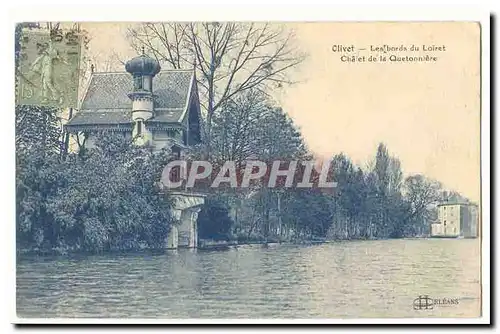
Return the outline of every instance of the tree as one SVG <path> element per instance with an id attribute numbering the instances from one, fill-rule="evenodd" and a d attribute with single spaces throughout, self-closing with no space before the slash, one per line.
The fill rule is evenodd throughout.
<path id="1" fill-rule="evenodd" d="M 264 91 L 269 87 L 278 88 L 293 82 L 286 75 L 290 69 L 300 64 L 305 56 L 293 47 L 293 34 L 285 31 L 282 27 L 268 23 L 204 22 L 202 23 L 144 23 L 135 28 L 128 29 L 128 37 L 132 46 L 138 51 L 143 47 L 159 61 L 174 69 L 185 68 L 196 68 L 198 74 L 197 78 L 201 93 L 204 100 L 203 106 L 206 111 L 206 145 L 210 153 L 212 120 L 216 111 L 224 112 L 224 106 L 241 93 L 255 88 Z"/>
<path id="2" fill-rule="evenodd" d="M 217 114 L 213 119 L 212 152 L 210 159 L 214 167 L 228 160 L 235 161 L 238 172 L 244 170 L 244 161 L 255 160 L 270 162 L 277 160 L 288 161 L 308 158 L 305 144 L 299 130 L 281 108 L 276 107 L 265 94 L 260 91 L 253 89 L 242 93 L 229 101 L 226 105 L 226 112 Z M 263 237 L 281 233 L 284 229 L 287 222 L 281 218 L 286 208 L 287 192 L 280 189 L 269 189 L 266 183 L 252 185 L 251 189 L 207 189 L 210 194 L 208 200 L 217 200 L 229 209 L 231 217 L 234 221 L 241 238 L 251 238 L 254 233 L 259 233 Z M 199 159 L 201 155 L 198 149 L 191 153 L 193 160 Z"/>
<path id="3" fill-rule="evenodd" d="M 247 139 L 244 145 L 237 144 L 236 147 L 244 147 L 243 154 L 239 157 L 247 160 L 252 159 L 268 162 L 268 168 L 272 167 L 272 162 L 278 160 L 286 162 L 305 159 L 308 153 L 302 137 L 295 125 L 282 109 L 273 106 L 268 102 L 261 105 L 252 103 L 251 98 L 248 105 L 250 112 L 246 115 L 250 125 L 250 129 L 245 129 Z M 290 189 L 268 188 L 265 182 L 254 189 L 242 193 L 246 195 L 252 192 L 252 204 L 249 209 L 254 210 L 258 215 L 252 218 L 252 222 L 257 224 L 261 233 L 266 239 L 277 234 L 289 228 L 288 223 L 283 217 L 288 207 L 287 197 Z M 249 234 L 254 228 L 249 227 Z M 226 128 L 225 132 L 231 131 Z M 240 96 L 247 96 L 247 93 Z M 245 103 L 240 106 L 247 106 Z"/>
<path id="4" fill-rule="evenodd" d="M 428 231 L 433 217 L 433 210 L 440 199 L 442 192 L 440 183 L 434 180 L 429 179 L 422 175 L 418 174 L 407 177 L 404 182 L 404 189 L 407 211 L 405 219 L 404 218 L 405 224 L 403 231 L 404 235 L 413 235 L 422 234 Z"/>
<path id="5" fill-rule="evenodd" d="M 27 150 L 38 149 L 45 151 L 59 152 L 63 149 L 61 140 L 62 132 L 62 126 L 61 119 L 59 115 L 59 110 L 55 108 L 35 106 L 17 105 L 15 109 L 15 140 L 16 150 L 18 157 Z"/>
<path id="6" fill-rule="evenodd" d="M 15 109 L 15 121 L 16 131 L 15 135 L 16 155 L 16 223 L 17 229 L 16 238 L 19 246 L 34 245 L 41 245 L 52 224 L 46 206 L 46 197 L 54 194 L 61 180 L 57 176 L 58 172 L 56 168 L 61 162 L 62 156 L 60 155 L 62 146 L 61 137 L 61 127 L 57 109 L 45 107 L 18 105 Z"/>
<path id="7" fill-rule="evenodd" d="M 229 160 L 242 161 L 250 159 L 271 160 L 279 158 L 288 159 L 293 157 L 298 158 L 304 156 L 307 152 L 302 136 L 290 117 L 280 108 L 275 106 L 264 93 L 257 90 L 250 90 L 239 95 L 227 103 L 225 112 L 217 115 L 214 119 L 213 126 L 212 146 L 213 155 L 223 160 Z"/>
<path id="8" fill-rule="evenodd" d="M 378 146 L 373 169 L 374 178 L 376 189 L 374 201 L 377 209 L 374 213 L 376 232 L 379 236 L 390 237 L 399 237 L 403 217 L 400 209 L 402 201 L 401 189 L 402 179 L 402 174 L 400 161 L 395 157 L 391 156 L 385 144 L 381 143 Z"/>
<path id="9" fill-rule="evenodd" d="M 296 239 L 322 238 L 326 237 L 328 231 L 333 222 L 333 212 L 330 198 L 324 194 L 318 189 L 313 188 L 297 189 L 289 189 L 283 196 L 283 221 L 284 227 L 288 231 L 292 230 Z"/>
<path id="10" fill-rule="evenodd" d="M 258 148 L 259 147 L 258 140 L 261 139 L 258 135 L 259 130 L 268 117 L 272 110 L 266 97 L 261 92 L 254 90 L 250 90 L 232 99 L 226 104 L 224 113 L 216 114 L 214 117 L 212 127 L 212 155 L 224 161 L 228 160 L 241 161 L 254 157 L 259 153 Z"/>
<path id="11" fill-rule="evenodd" d="M 157 186 L 163 167 L 171 159 L 169 151 L 154 153 L 147 147 L 136 147 L 120 136 L 116 137 L 108 133 L 102 133 L 98 139 L 96 148 L 88 150 L 87 155 L 70 154 L 64 160 L 55 154 L 40 154 L 39 150 L 32 151 L 17 173 L 17 213 L 18 245 L 23 248 L 48 250 L 57 249 L 83 250 L 91 252 L 121 249 L 155 248 L 162 247 L 172 222 L 170 215 L 170 201 L 167 194 L 162 194 Z"/>

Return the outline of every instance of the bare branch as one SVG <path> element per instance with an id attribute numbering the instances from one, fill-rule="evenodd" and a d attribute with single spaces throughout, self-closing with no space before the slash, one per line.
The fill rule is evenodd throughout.
<path id="1" fill-rule="evenodd" d="M 294 82 L 286 77 L 289 70 L 299 65 L 304 60 L 305 55 L 298 52 L 293 46 L 293 35 L 286 32 L 282 25 L 265 23 L 203 22 L 201 23 L 145 23 L 138 27 L 129 29 L 129 37 L 131 45 L 137 49 L 141 46 L 146 47 L 157 59 L 165 62 L 174 68 L 191 67 L 195 66 L 198 73 L 197 77 L 200 90 L 200 96 L 204 97 L 203 106 L 207 113 L 207 133 L 209 138 L 212 115 L 216 112 L 223 112 L 222 108 L 227 102 L 246 91 L 254 89 L 267 94 L 270 87 L 275 88 Z"/>

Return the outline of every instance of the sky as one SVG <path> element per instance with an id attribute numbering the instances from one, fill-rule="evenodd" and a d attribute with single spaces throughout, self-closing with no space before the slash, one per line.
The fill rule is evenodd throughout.
<path id="1" fill-rule="evenodd" d="M 289 74 L 297 83 L 274 93 L 274 97 L 299 127 L 309 148 L 318 156 L 326 159 L 340 152 L 347 154 L 355 163 L 364 167 L 374 157 L 378 143 L 385 142 L 391 154 L 399 157 L 405 175 L 420 173 L 440 181 L 445 188 L 457 191 L 476 202 L 480 199 L 480 27 L 475 23 L 454 22 L 438 23 L 397 23 L 353 22 L 349 23 L 322 22 L 318 23 L 286 23 L 285 28 L 294 32 L 296 46 L 308 55 L 305 61 Z M 82 25 L 90 34 L 89 51 L 101 65 L 116 54 L 123 59 L 136 56 L 125 37 L 127 23 L 87 23 Z M 343 62 L 340 57 L 346 53 L 333 52 L 332 45 L 352 46 L 359 51 L 348 54 L 367 57 L 393 54 L 399 56 L 437 56 L 436 62 Z M 373 50 L 386 44 L 392 46 L 406 46 L 408 51 L 382 53 Z M 410 45 L 418 46 L 420 51 L 411 52 Z M 428 50 L 438 47 L 442 50 L 423 51 L 424 44 Z"/>

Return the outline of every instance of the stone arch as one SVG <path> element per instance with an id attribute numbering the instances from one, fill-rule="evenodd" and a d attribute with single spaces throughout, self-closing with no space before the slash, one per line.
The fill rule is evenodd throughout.
<path id="1" fill-rule="evenodd" d="M 172 227 L 167 238 L 167 249 L 177 249 L 178 247 L 193 248 L 197 248 L 198 242 L 198 233 L 197 218 L 202 206 L 205 201 L 205 195 L 192 193 L 180 192 L 175 192 L 170 194 L 174 201 L 174 203 L 172 211 L 173 217 L 176 222 Z"/>

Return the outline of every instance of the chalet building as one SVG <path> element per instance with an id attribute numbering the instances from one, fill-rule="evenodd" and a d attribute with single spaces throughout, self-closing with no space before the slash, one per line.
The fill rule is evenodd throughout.
<path id="1" fill-rule="evenodd" d="M 123 72 L 92 73 L 78 112 L 65 125 L 70 133 L 84 135 L 86 139 L 86 147 L 91 148 L 95 145 L 96 133 L 104 131 L 116 132 L 131 140 L 137 145 L 150 145 L 155 151 L 169 147 L 181 160 L 190 146 L 200 143 L 201 139 L 200 105 L 194 68 L 190 70 L 162 70 L 157 60 L 146 55 L 144 53 L 128 61 Z M 175 248 L 182 246 L 193 248 L 197 247 L 197 216 L 205 197 L 194 193 L 171 193 L 175 202 L 172 215 L 179 220 L 178 226 L 173 226 L 167 241 L 167 248 Z"/>
<path id="2" fill-rule="evenodd" d="M 79 110 L 66 125 L 68 131 L 75 133 L 82 133 L 87 137 L 86 142 L 87 147 L 92 147 L 95 143 L 95 133 L 101 131 L 111 131 L 121 133 L 124 137 L 134 138 L 138 145 L 150 145 L 156 150 L 169 146 L 180 153 L 189 146 L 197 144 L 201 141 L 200 124 L 200 106 L 196 81 L 194 70 L 161 70 L 159 63 L 154 59 L 144 54 L 132 59 L 126 63 L 124 72 L 118 72 L 92 73 Z"/>
<path id="3" fill-rule="evenodd" d="M 436 237 L 457 237 L 474 238 L 479 235 L 479 225 L 478 223 L 479 219 L 477 207 L 475 204 L 467 203 L 442 203 L 438 205 L 438 222 L 431 225 L 431 236 Z"/>

